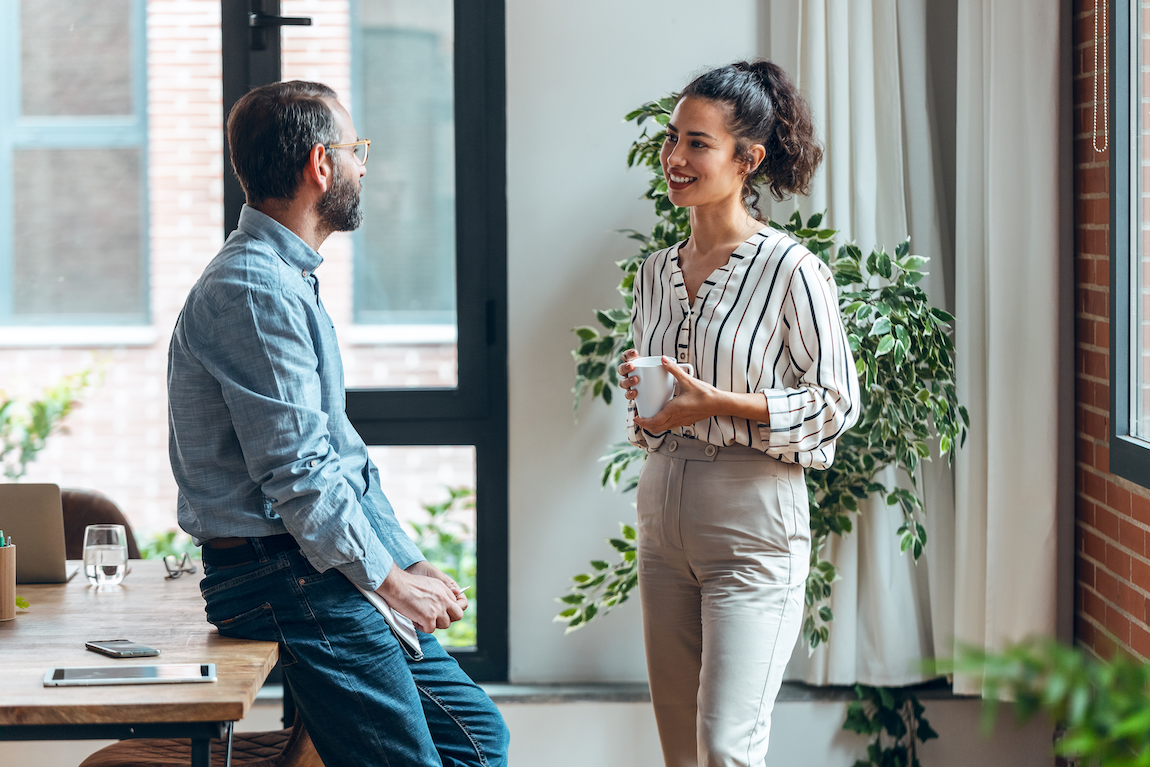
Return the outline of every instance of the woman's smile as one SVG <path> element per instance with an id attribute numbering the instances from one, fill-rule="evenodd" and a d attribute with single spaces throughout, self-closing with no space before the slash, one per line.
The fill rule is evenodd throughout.
<path id="1" fill-rule="evenodd" d="M 693 182 L 697 180 L 697 177 L 686 175 L 672 171 L 668 171 L 666 175 L 669 187 L 674 190 L 678 191 L 684 189 Z"/>

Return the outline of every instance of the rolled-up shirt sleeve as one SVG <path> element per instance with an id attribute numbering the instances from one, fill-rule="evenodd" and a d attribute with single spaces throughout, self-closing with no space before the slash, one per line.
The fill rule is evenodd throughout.
<path id="1" fill-rule="evenodd" d="M 857 374 L 839 309 L 834 281 L 829 269 L 815 256 L 808 254 L 794 271 L 783 308 L 788 353 L 794 368 L 801 372 L 797 384 L 792 387 L 760 390 L 766 399 L 770 424 L 758 424 L 767 455 L 794 455 L 803 466 L 826 469 L 833 462 L 835 441 L 855 424 L 859 415 L 859 388 Z"/>
<path id="2" fill-rule="evenodd" d="M 360 587 L 373 590 L 383 582 L 394 563 L 402 568 L 424 558 L 399 527 L 390 506 L 378 491 L 378 475 L 370 464 L 370 480 L 383 503 L 365 502 L 371 495 L 370 490 L 361 498 L 345 478 L 340 456 L 331 443 L 327 413 L 336 409 L 326 402 L 321 380 L 320 357 L 316 354 L 314 316 L 301 306 L 298 298 L 251 288 L 224 306 L 212 326 L 220 330 L 204 334 L 197 356 L 220 385 L 250 478 L 265 496 L 265 515 L 278 516 L 312 565 L 320 572 L 335 567 Z"/>

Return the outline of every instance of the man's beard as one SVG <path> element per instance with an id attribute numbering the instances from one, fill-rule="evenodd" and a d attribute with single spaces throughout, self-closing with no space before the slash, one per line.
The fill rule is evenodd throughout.
<path id="1" fill-rule="evenodd" d="M 335 168 L 335 179 L 332 185 L 316 203 L 316 211 L 321 220 L 333 231 L 354 231 L 362 224 L 363 214 L 360 197 L 360 185 L 356 179 L 344 175 L 338 165 Z"/>

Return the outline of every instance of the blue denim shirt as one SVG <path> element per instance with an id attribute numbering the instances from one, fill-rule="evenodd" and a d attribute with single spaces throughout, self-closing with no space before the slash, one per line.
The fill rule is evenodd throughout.
<path id="1" fill-rule="evenodd" d="M 320 572 L 335 567 L 362 588 L 377 589 L 395 562 L 402 569 L 424 558 L 403 531 L 381 489 L 377 469 L 369 459 L 365 445 L 346 417 L 343 371 L 334 327 L 322 304 L 314 271 L 323 259 L 290 230 L 264 214 L 244 206 L 238 226 L 190 292 L 175 327 L 168 355 L 169 454 L 178 488 L 178 521 L 197 543 L 216 537 L 263 537 L 289 532 L 299 543 L 303 554 Z"/>

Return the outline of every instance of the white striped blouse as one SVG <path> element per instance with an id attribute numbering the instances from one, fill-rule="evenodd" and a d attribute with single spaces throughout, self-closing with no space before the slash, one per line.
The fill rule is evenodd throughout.
<path id="1" fill-rule="evenodd" d="M 631 443 L 654 450 L 672 433 L 721 446 L 744 444 L 783 461 L 821 469 L 833 462 L 835 440 L 857 422 L 859 411 L 858 378 L 838 306 L 836 287 L 827 265 L 784 233 L 765 226 L 736 249 L 726 264 L 712 273 L 701 286 L 693 306 L 689 302 L 678 254 L 683 242 L 650 256 L 640 267 L 634 283 L 633 331 L 639 356 L 664 356 L 693 364 L 696 376 L 719 389 L 736 392 L 762 392 L 767 400 L 770 425 L 728 416 L 717 416 L 661 434 L 641 433 L 634 424 L 635 404 L 629 401 L 627 423 Z"/>

